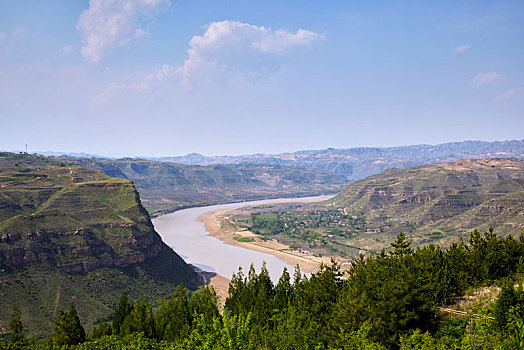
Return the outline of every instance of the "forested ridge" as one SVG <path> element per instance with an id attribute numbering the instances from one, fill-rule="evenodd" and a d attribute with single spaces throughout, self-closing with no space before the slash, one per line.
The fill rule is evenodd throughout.
<path id="1" fill-rule="evenodd" d="M 491 230 L 483 234 L 473 231 L 468 242 L 456 243 L 446 250 L 430 245 L 414 250 L 402 232 L 398 235 L 391 252 L 359 259 L 352 264 L 348 271 L 342 271 L 336 262 L 322 266 L 318 272 L 306 278 L 297 268 L 292 276 L 285 270 L 277 283 L 273 284 L 264 266 L 258 274 L 252 267 L 245 275 L 241 270 L 232 277 L 223 312 L 220 313 L 216 294 L 210 286 L 189 295 L 183 286 L 156 307 L 145 296 L 133 302 L 123 291 L 117 308 L 106 319 L 98 320 L 91 335 L 86 335 L 80 323 L 73 302 L 68 312 L 61 310 L 55 321 L 54 331 L 45 340 L 35 341 L 23 331 L 23 322 L 14 305 L 10 337 L 1 340 L 0 347 L 8 349 L 43 349 L 63 347 L 81 349 L 400 349 L 522 349 L 524 344 L 524 294 L 520 281 L 524 266 L 524 231 L 517 240 L 511 236 L 499 237 Z M 465 312 L 466 317 L 452 318 L 439 312 L 439 306 L 451 305 L 469 290 L 488 286 L 501 286 L 500 292 L 490 302 Z"/>

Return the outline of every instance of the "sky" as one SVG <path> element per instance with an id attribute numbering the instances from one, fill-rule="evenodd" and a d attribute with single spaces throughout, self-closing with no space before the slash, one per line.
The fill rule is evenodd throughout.
<path id="1" fill-rule="evenodd" d="M 421 1 L 197 0 L 16 0 L 0 0 L 0 150 L 22 150 L 27 143 L 29 152 L 40 151 L 84 152 L 92 154 L 146 156 L 174 156 L 195 152 L 207 155 L 228 155 L 289 152 L 306 149 L 373 147 L 439 143 L 468 140 L 507 140 L 524 138 L 524 1 Z"/>

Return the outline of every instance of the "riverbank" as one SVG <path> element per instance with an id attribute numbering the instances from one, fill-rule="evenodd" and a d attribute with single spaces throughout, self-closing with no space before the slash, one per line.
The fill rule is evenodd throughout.
<path id="1" fill-rule="evenodd" d="M 232 210 L 238 210 L 247 206 L 280 203 L 294 203 L 317 202 L 329 199 L 333 195 L 293 198 L 285 198 L 193 208 L 181 210 L 151 219 L 156 229 L 165 243 L 172 248 L 187 262 L 210 274 L 205 274 L 206 284 L 214 285 L 223 303 L 227 297 L 230 278 L 241 267 L 246 275 L 252 263 L 258 272 L 264 261 L 274 283 L 277 283 L 284 267 L 292 274 L 294 267 L 298 263 L 302 271 L 310 273 L 316 271 L 321 262 L 329 263 L 328 259 L 323 259 L 311 256 L 302 255 L 275 241 L 264 242 L 259 238 L 252 238 L 257 244 L 247 244 L 233 239 L 253 234 L 249 232 L 236 233 L 232 230 L 222 230 L 224 225 L 217 221 L 220 216 Z"/>
<path id="2" fill-rule="evenodd" d="M 213 201 L 193 204 L 181 205 L 175 208 L 148 213 L 151 219 L 157 218 L 161 216 L 166 215 L 182 210 L 187 209 L 196 208 L 219 205 L 228 204 L 246 203 L 254 201 L 267 201 L 276 200 L 274 201 L 286 200 L 295 201 L 303 198 L 306 202 L 312 198 L 318 198 L 325 197 L 325 200 L 330 199 L 340 192 L 332 192 L 334 193 L 320 194 L 309 193 L 303 197 L 298 196 L 298 198 L 296 194 L 290 194 L 289 197 L 282 197 L 281 195 L 275 196 L 263 196 L 259 198 L 247 198 L 243 200 L 235 199 L 236 200 Z"/>
<path id="3" fill-rule="evenodd" d="M 216 293 L 217 291 L 219 308 L 223 310 L 224 305 L 229 293 L 229 286 L 230 280 L 220 275 L 215 275 L 217 276 L 212 277 L 207 285 L 210 285 L 215 289 Z"/>
<path id="4" fill-rule="evenodd" d="M 274 240 L 261 240 L 258 235 L 246 230 L 238 231 L 229 222 L 229 217 L 235 213 L 236 208 L 227 208 L 223 209 L 204 213 L 198 217 L 198 221 L 203 223 L 210 236 L 218 239 L 227 244 L 264 253 L 270 254 L 293 266 L 299 265 L 301 271 L 308 273 L 313 273 L 317 271 L 321 263 L 330 264 L 331 257 L 319 257 L 311 255 L 306 252 L 298 252 L 290 249 L 290 247 Z M 322 201 L 331 198 L 331 196 L 325 196 L 325 198 L 319 197 L 311 197 L 303 198 L 303 203 L 310 203 Z M 239 238 L 247 238 L 253 240 L 249 242 L 236 240 Z M 290 275 L 294 272 L 289 271 Z M 280 202 L 285 202 L 285 199 Z"/>

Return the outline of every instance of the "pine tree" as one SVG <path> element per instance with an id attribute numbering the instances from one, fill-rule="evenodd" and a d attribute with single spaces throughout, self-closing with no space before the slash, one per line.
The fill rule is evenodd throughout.
<path id="1" fill-rule="evenodd" d="M 124 335 L 128 335 L 132 334 L 136 332 L 140 333 L 141 331 L 148 338 L 152 339 L 156 337 L 156 332 L 154 316 L 152 310 L 152 306 L 145 297 L 141 297 L 136 303 L 131 312 L 125 318 L 120 330 L 120 334 Z"/>
<path id="2" fill-rule="evenodd" d="M 244 275 L 241 267 L 240 266 L 238 272 L 232 276 L 229 286 L 228 296 L 225 302 L 225 309 L 230 310 L 232 314 L 237 314 L 245 311 L 250 308 L 251 302 L 251 297 L 249 294 L 249 290 L 247 286 L 247 280 Z"/>
<path id="3" fill-rule="evenodd" d="M 413 253 L 413 249 L 411 247 L 410 249 L 411 243 L 411 241 L 406 239 L 404 232 L 400 232 L 397 236 L 397 238 L 395 242 L 391 243 L 392 247 L 396 249 L 391 253 L 395 256 L 400 257 Z"/>
<path id="4" fill-rule="evenodd" d="M 185 337 L 190 333 L 191 325 L 191 316 L 184 286 L 180 285 L 177 297 L 175 299 L 174 295 L 168 300 L 163 303 L 155 318 L 157 334 L 159 338 L 170 341 L 174 341 Z"/>
<path id="5" fill-rule="evenodd" d="M 188 304 L 190 314 L 193 318 L 196 315 L 202 315 L 204 322 L 208 325 L 212 325 L 213 319 L 219 316 L 218 302 L 218 298 L 217 294 L 215 290 L 212 286 L 206 286 L 206 287 L 195 292 L 192 296 Z"/>
<path id="6" fill-rule="evenodd" d="M 102 318 L 98 324 L 98 325 L 93 328 L 93 332 L 92 337 L 95 339 L 100 338 L 107 335 L 111 335 L 112 334 L 112 330 L 111 325 L 106 322 L 104 318 Z"/>
<path id="7" fill-rule="evenodd" d="M 80 322 L 76 309 L 75 303 L 71 301 L 69 312 L 65 312 L 64 310 L 60 310 L 59 314 L 55 322 L 52 337 L 52 343 L 57 346 L 74 345 L 84 342 L 86 338 L 85 331 Z"/>
<path id="8" fill-rule="evenodd" d="M 133 308 L 132 302 L 127 298 L 125 291 L 122 291 L 119 303 L 115 310 L 112 325 L 112 330 L 113 334 L 118 335 L 121 333 L 121 327 L 126 317 L 129 315 Z"/>
<path id="9" fill-rule="evenodd" d="M 494 306 L 495 326 L 501 331 L 505 331 L 508 323 L 509 310 L 517 304 L 517 299 L 513 283 L 511 279 L 506 279 L 503 283 L 501 291 L 496 301 Z"/>
<path id="10" fill-rule="evenodd" d="M 275 288 L 275 295 L 273 308 L 278 310 L 287 307 L 289 302 L 291 298 L 292 288 L 290 282 L 290 276 L 285 266 L 283 272 Z"/>
<path id="11" fill-rule="evenodd" d="M 299 265 L 297 264 L 295 267 L 295 269 L 293 277 L 294 277 L 293 282 L 293 287 L 295 290 L 298 289 L 299 286 L 303 279 L 300 269 Z"/>
<path id="12" fill-rule="evenodd" d="M 22 344 L 26 344 L 26 339 L 24 333 L 24 328 L 20 315 L 18 308 L 15 306 L 11 315 L 10 325 L 12 333 L 11 333 L 10 337 L 10 341 L 14 343 Z"/>

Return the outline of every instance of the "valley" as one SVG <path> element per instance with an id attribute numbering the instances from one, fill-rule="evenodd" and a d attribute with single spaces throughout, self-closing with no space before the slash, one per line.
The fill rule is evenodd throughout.
<path id="1" fill-rule="evenodd" d="M 250 264 L 277 283 L 284 267 L 291 272 L 296 264 L 305 273 L 303 283 L 329 271 L 333 257 L 339 270 L 350 271 L 357 261 L 374 261 L 382 256 L 395 256 L 405 244 L 407 251 L 421 254 L 425 249 L 463 247 L 463 241 L 476 244 L 475 230 L 486 231 L 486 239 L 500 238 L 500 242 L 511 243 L 503 236 L 516 237 L 524 229 L 522 205 L 524 162 L 521 158 L 492 158 L 463 160 L 389 170 L 349 184 L 336 195 L 308 198 L 286 198 L 200 207 L 191 201 L 192 209 L 150 207 L 149 210 L 160 215 L 151 221 L 139 197 L 150 198 L 152 183 L 161 194 L 163 186 L 173 186 L 173 164 L 136 160 L 109 161 L 112 166 L 87 160 L 69 159 L 21 154 L 3 153 L 0 158 L 1 239 L 0 262 L 2 270 L 1 289 L 4 313 L 0 314 L 0 326 L 7 332 L 8 306 L 17 304 L 31 334 L 48 335 L 53 320 L 68 302 L 73 301 L 87 330 L 92 330 L 94 320 L 106 317 L 110 319 L 120 292 L 125 289 L 133 299 L 145 294 L 152 300 L 168 297 L 182 281 L 192 292 L 204 284 L 214 285 L 219 296 L 216 307 L 230 310 L 232 301 L 231 286 L 239 283 L 240 265 L 250 280 L 256 278 Z M 237 176 L 232 182 L 237 190 L 241 182 L 248 191 L 257 191 L 258 181 L 244 182 L 246 172 L 257 178 L 255 167 L 267 175 L 273 167 L 240 165 L 228 169 L 228 173 Z M 328 187 L 338 180 L 322 174 L 297 170 L 295 176 L 311 176 L 292 190 L 313 189 L 315 180 Z M 116 163 L 122 172 L 119 177 L 108 177 Z M 152 169 L 160 169 L 159 173 L 151 176 Z M 278 169 L 289 175 L 291 169 Z"/>
<path id="2" fill-rule="evenodd" d="M 334 257 L 342 261 L 356 258 L 360 255 L 378 255 L 382 249 L 391 250 L 390 243 L 399 232 L 404 232 L 415 247 L 432 243 L 445 248 L 462 240 L 467 241 L 472 230 L 488 231 L 491 227 L 502 236 L 510 235 L 517 237 L 524 229 L 524 211 L 522 198 L 524 198 L 524 160 L 515 158 L 494 158 L 475 160 L 462 160 L 454 162 L 389 170 L 348 185 L 341 193 L 321 204 L 305 205 L 271 205 L 243 208 L 223 215 L 223 219 L 235 227 L 233 231 L 252 232 L 252 239 L 263 240 L 276 240 L 297 254 L 319 257 Z"/>
<path id="3" fill-rule="evenodd" d="M 272 198 L 314 196 L 339 192 L 348 181 L 344 176 L 317 169 L 306 169 L 294 167 L 277 165 L 245 164 L 215 165 L 204 166 L 179 164 L 138 159 L 110 159 L 55 157 L 54 159 L 71 162 L 86 167 L 102 171 L 108 176 L 132 180 L 140 193 L 143 204 L 150 214 L 158 215 L 185 208 Z"/>

